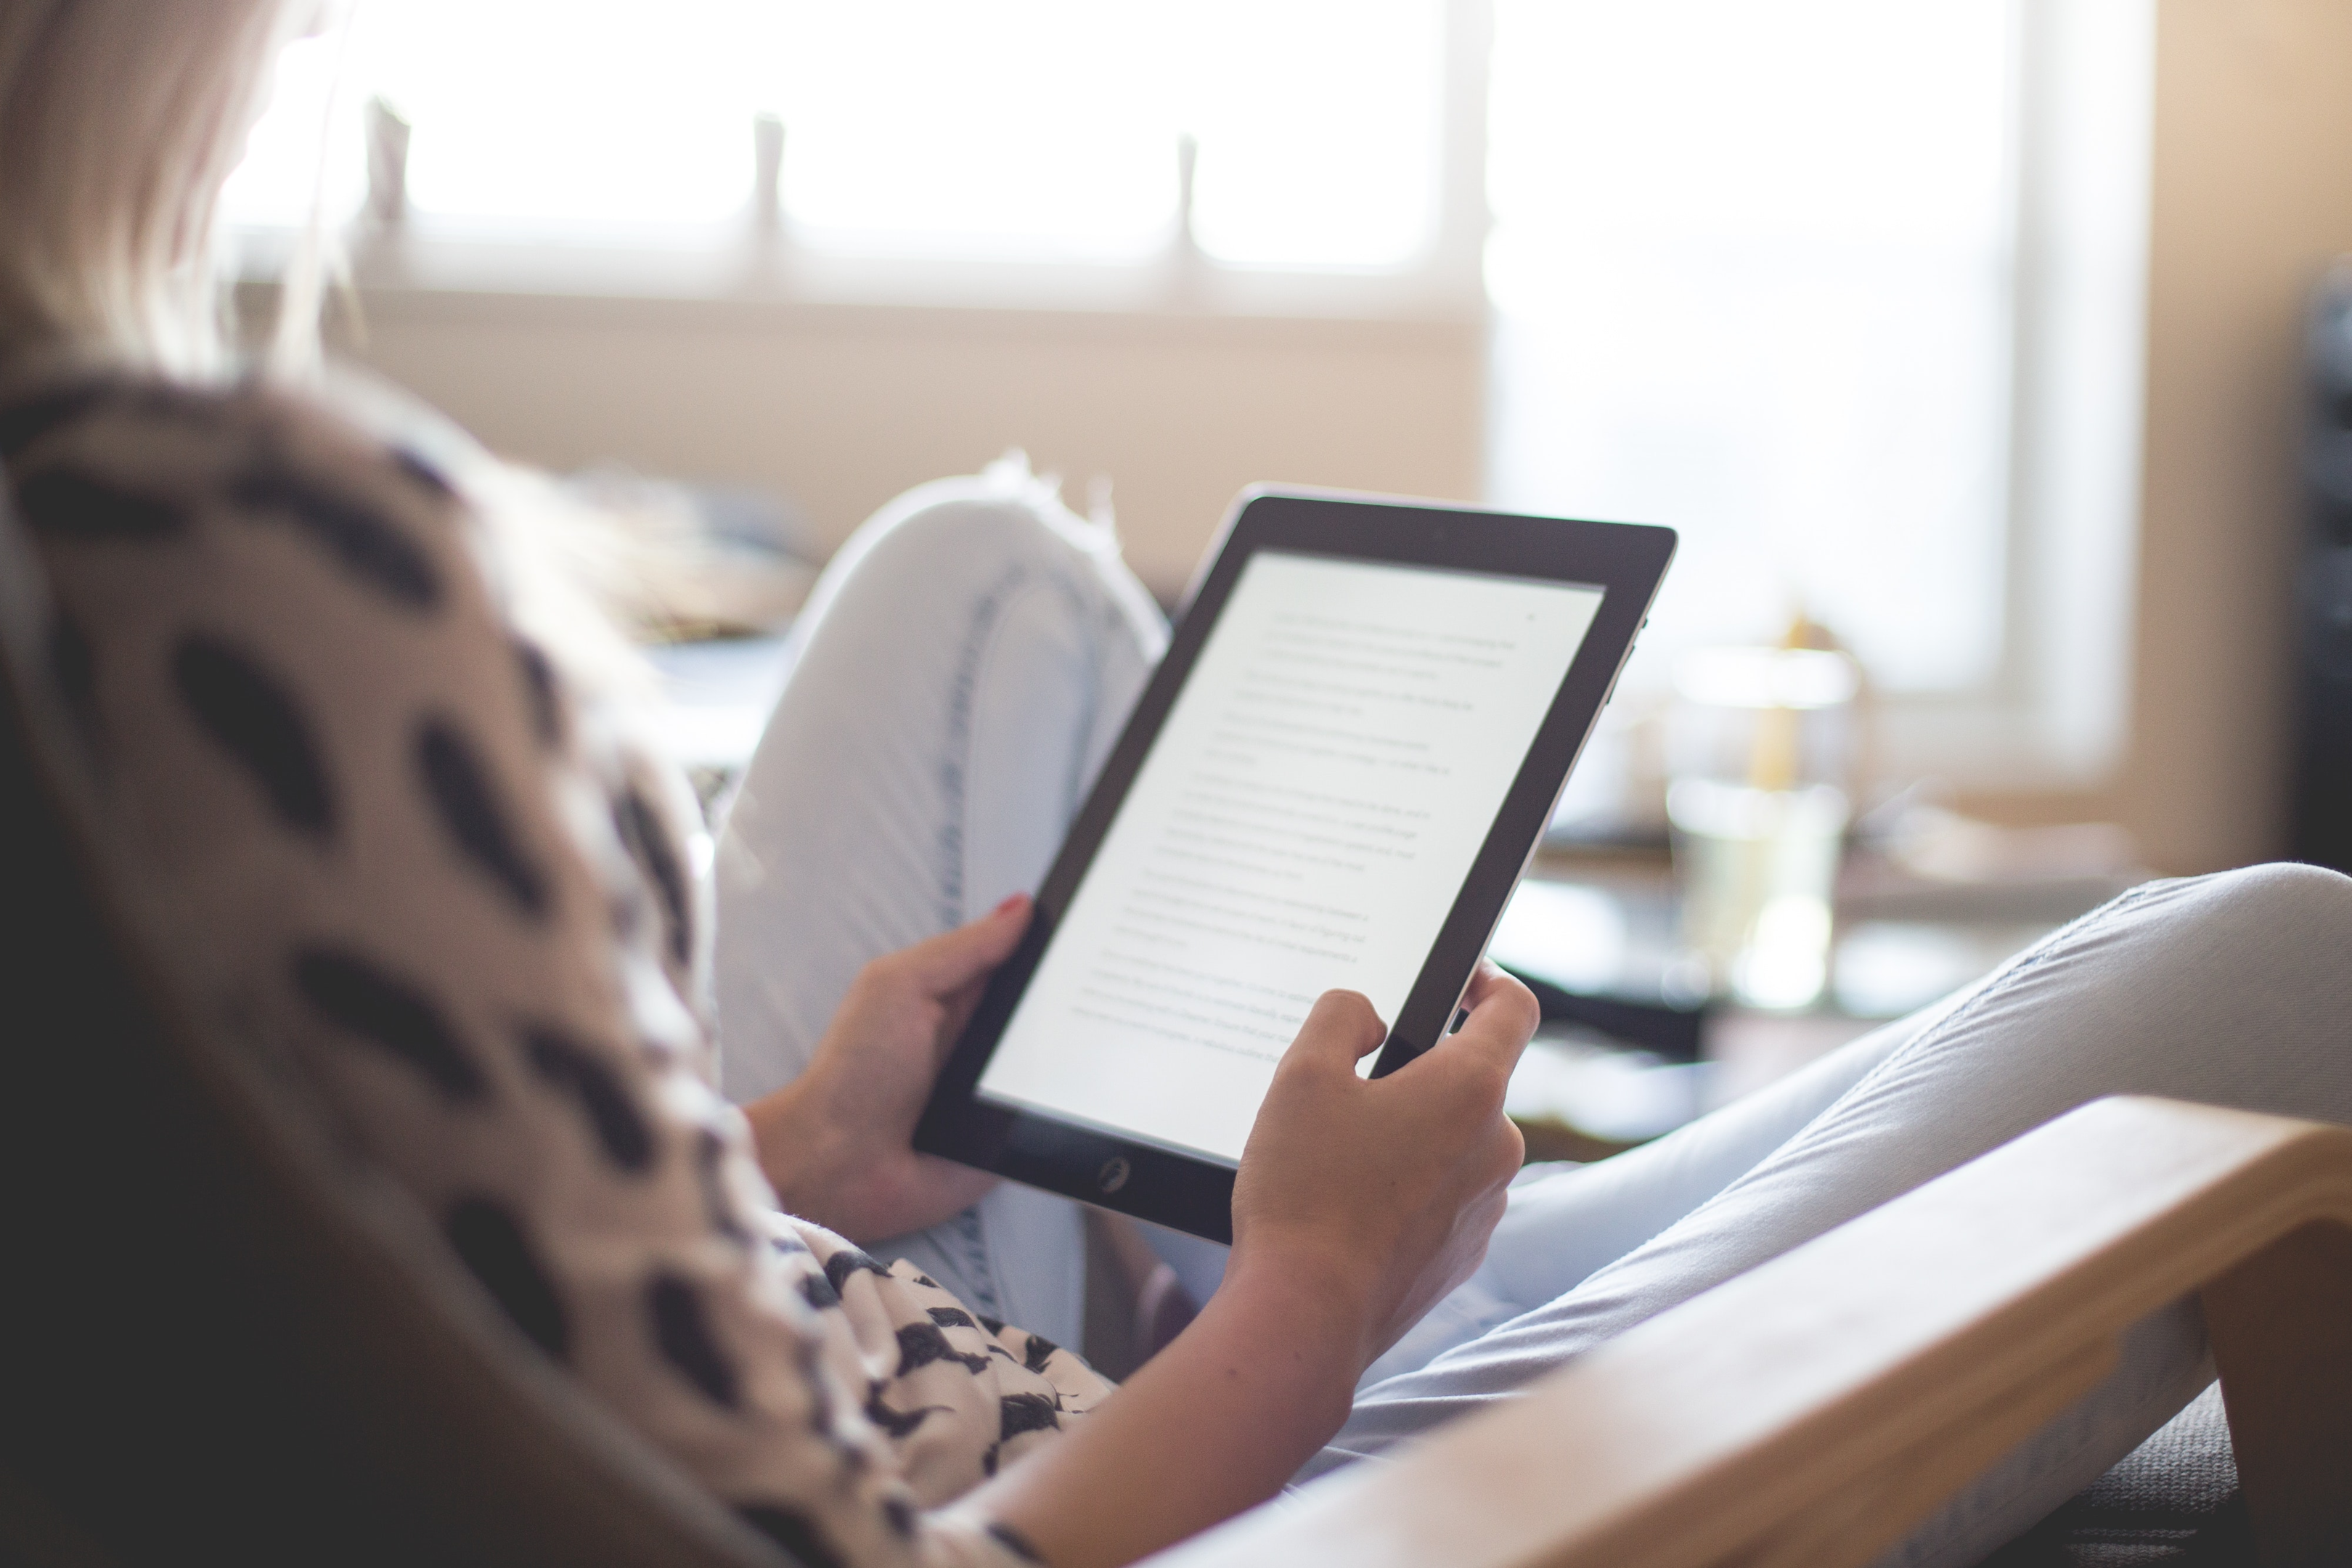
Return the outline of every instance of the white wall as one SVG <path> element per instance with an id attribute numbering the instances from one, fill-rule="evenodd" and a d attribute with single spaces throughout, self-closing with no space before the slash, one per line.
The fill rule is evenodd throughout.
<path id="1" fill-rule="evenodd" d="M 2163 869 L 2202 870 L 2267 858 L 2284 849 L 2292 564 L 2299 535 L 2300 334 L 2305 298 L 2330 257 L 2352 248 L 2352 6 L 2340 0 L 2162 0 L 2158 16 L 2141 561 L 2132 739 L 2125 772 L 2107 802 Z"/>
<path id="2" fill-rule="evenodd" d="M 1081 510 L 1090 476 L 1108 476 L 1130 562 L 1163 596 L 1180 589 L 1234 492 L 1254 480 L 1290 481 L 1465 500 L 1478 495 L 1483 428 L 1482 323 L 787 304 L 748 300 L 620 300 L 379 290 L 367 294 L 359 357 L 446 411 L 502 453 L 554 468 L 616 458 L 653 474 L 767 487 L 795 500 L 829 547 L 889 496 L 925 479 L 971 470 L 1012 445 L 1026 447 L 1040 468 L 1058 470 Z"/>

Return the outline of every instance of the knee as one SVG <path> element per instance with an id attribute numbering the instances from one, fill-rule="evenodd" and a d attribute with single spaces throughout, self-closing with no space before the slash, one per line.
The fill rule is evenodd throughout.
<path id="1" fill-rule="evenodd" d="M 1083 576 L 1099 562 L 1117 562 L 1118 548 L 1108 529 L 1076 517 L 1061 501 L 1055 485 L 1031 474 L 1025 460 L 1014 454 L 978 474 L 932 481 L 905 492 L 879 510 L 843 551 L 865 573 L 912 574 L 925 580 L 994 581 L 1012 572 L 1028 571 Z"/>
<path id="2" fill-rule="evenodd" d="M 2273 862 L 2209 875 L 2175 884 L 2186 924 L 2194 929 L 2202 945 L 2229 947 L 2252 954 L 2271 955 L 2299 952 L 2341 952 L 2352 949 L 2352 878 L 2325 868 L 2293 862 Z"/>
<path id="3" fill-rule="evenodd" d="M 802 618 L 804 637 L 833 622 L 887 626 L 893 637 L 968 624 L 973 616 L 994 616 L 1013 601 L 1055 622 L 1058 636 L 1087 649 L 1087 661 L 1149 669 L 1166 645 L 1166 622 L 1149 594 L 1125 565 L 1111 528 L 1078 518 L 1061 503 L 1055 483 L 1034 477 L 1016 453 L 976 475 L 939 480 L 905 492 L 863 525 L 829 564 Z"/>
<path id="4" fill-rule="evenodd" d="M 971 488 L 968 481 L 946 480 L 924 486 L 895 500 L 871 523 L 887 554 L 930 572 L 960 571 L 1027 563 L 1050 551 L 1056 541 L 1045 510 L 1030 497 L 995 495 Z"/>

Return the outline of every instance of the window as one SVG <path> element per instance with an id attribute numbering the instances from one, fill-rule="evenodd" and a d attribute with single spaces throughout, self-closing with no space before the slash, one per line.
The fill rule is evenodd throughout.
<path id="1" fill-rule="evenodd" d="M 1503 506 L 1674 524 L 1686 542 L 1622 691 L 1658 690 L 1681 647 L 1773 637 L 1799 609 L 1830 625 L 1871 671 L 1892 765 L 1976 785 L 2058 787 L 2093 778 L 2116 754 L 2126 706 L 2154 0 L 896 0 L 888 5 L 747 0 L 362 0 L 348 33 L 296 44 L 228 196 L 231 220 L 262 237 L 304 222 L 317 188 L 332 219 L 360 212 L 366 184 L 356 105 L 381 97 L 410 124 L 404 227 L 360 237 L 360 264 L 413 291 L 630 293 L 1082 310 L 1094 321 L 1153 315 L 1425 317 L 1455 334 L 1465 367 L 1487 322 L 1486 498 Z"/>
<path id="2" fill-rule="evenodd" d="M 1496 313 L 1488 489 L 1503 504 L 1675 525 L 1685 542 L 1623 692 L 1660 691 L 1679 651 L 1702 642 L 1772 639 L 1800 609 L 1826 623 L 1860 655 L 1878 693 L 1879 759 L 1900 776 L 1935 773 L 1969 787 L 2063 787 L 2095 780 L 2116 756 L 2125 724 L 2138 454 L 2153 6 L 2147 0 L 1791 0 L 1764 7 L 1730 0 L 1496 0 L 1486 278 Z"/>
<path id="3" fill-rule="evenodd" d="M 1999 668 L 2002 640 L 2016 188 L 2011 154 L 2016 52 L 2011 6 L 1985 0 L 1801 0 L 1759 7 L 1744 0 L 1502 0 L 1492 93 L 1490 288 L 1499 317 L 1493 490 L 1504 502 L 1676 526 L 1685 540 L 1650 637 L 1656 644 L 1772 638 L 1800 607 L 1835 629 L 1887 691 L 1949 691 L 1984 686 Z"/>
<path id="4" fill-rule="evenodd" d="M 412 125 L 406 194 L 417 225 L 445 234 L 694 243 L 745 219 L 755 203 L 754 118 L 782 123 L 781 213 L 800 245 L 856 254 L 1118 263 L 1160 258 L 1178 226 L 1182 165 L 1192 163 L 1192 237 L 1213 259 L 1263 268 L 1398 268 L 1421 261 L 1436 239 L 1444 10 L 1439 0 L 1220 0 L 1103 5 L 1092 0 L 907 0 L 883 6 L 756 0 L 403 0 L 362 5 L 348 35 L 298 43 L 283 63 L 279 95 L 229 194 L 234 220 L 286 226 L 306 219 L 318 134 L 339 58 L 345 103 L 379 96 Z M 343 114 L 331 163 L 330 216 L 350 216 L 362 198 L 358 142 Z"/>

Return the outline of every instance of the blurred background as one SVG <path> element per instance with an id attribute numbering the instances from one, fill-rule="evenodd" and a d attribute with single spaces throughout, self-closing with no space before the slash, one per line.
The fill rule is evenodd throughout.
<path id="1" fill-rule="evenodd" d="M 786 0 L 363 0 L 344 25 L 294 45 L 226 199 L 254 315 L 319 214 L 344 259 L 331 321 L 340 353 L 437 404 L 489 444 L 700 554 L 700 595 L 647 621 L 684 709 L 676 744 L 719 797 L 781 671 L 779 637 L 814 565 L 897 490 L 1022 448 L 1080 510 L 1115 511 L 1130 563 L 1171 606 L 1235 490 L 1259 480 L 1391 491 L 1680 529 L 1682 554 L 1496 952 L 1545 985 L 1556 1051 L 1524 1076 L 1523 1111 L 1566 1128 L 1565 1153 L 1630 1142 L 1951 987 L 2132 881 L 2277 857 L 2352 855 L 2352 535 L 2331 507 L 2332 430 L 2352 421 L 2352 352 L 2326 280 L 2352 237 L 2352 8 L 2320 0 L 904 0 L 850 7 Z"/>

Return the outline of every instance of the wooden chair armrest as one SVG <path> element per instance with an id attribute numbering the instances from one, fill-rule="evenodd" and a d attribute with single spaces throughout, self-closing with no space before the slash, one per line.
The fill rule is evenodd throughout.
<path id="1" fill-rule="evenodd" d="M 2265 1563 L 2352 1563 L 2352 1130 L 2161 1100 L 2115 1099 L 2088 1105 L 1647 1322 L 1532 1386 L 1526 1397 L 1439 1430 L 1389 1463 L 1343 1472 L 1153 1559 L 1164 1568 L 1688 1568 L 1718 1563 L 1826 1568 L 1869 1563 L 2007 1450 L 2091 1388 L 2114 1366 L 2119 1331 L 2168 1303 L 2201 1291 L 2257 1541 Z"/>

